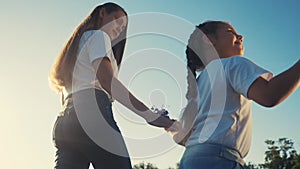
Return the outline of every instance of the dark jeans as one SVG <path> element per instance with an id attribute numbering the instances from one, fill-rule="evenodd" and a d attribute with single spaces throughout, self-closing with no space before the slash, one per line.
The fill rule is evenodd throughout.
<path id="1" fill-rule="evenodd" d="M 113 118 L 111 106 L 111 103 L 106 94 L 102 91 L 92 89 L 88 89 L 76 93 L 72 95 L 73 101 L 69 101 L 68 105 L 64 109 L 62 114 L 56 120 L 53 131 L 53 138 L 56 149 L 56 161 L 55 169 L 88 169 L 90 162 L 95 169 L 132 169 L 130 160 L 125 143 L 120 131 Z M 97 120 L 93 117 L 103 117 L 104 121 Z M 96 104 L 97 109 L 94 108 L 93 99 Z"/>

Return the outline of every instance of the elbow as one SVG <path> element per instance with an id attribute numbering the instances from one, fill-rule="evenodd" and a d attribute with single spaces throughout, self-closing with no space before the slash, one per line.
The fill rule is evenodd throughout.
<path id="1" fill-rule="evenodd" d="M 281 102 L 280 99 L 277 99 L 273 97 L 273 98 L 266 99 L 260 104 L 263 105 L 265 107 L 271 108 L 276 106 Z"/>
<path id="2" fill-rule="evenodd" d="M 110 94 L 111 94 L 111 87 L 109 86 L 112 86 L 108 83 L 105 83 L 101 84 L 101 86 L 104 90 Z"/>
<path id="3" fill-rule="evenodd" d="M 264 107 L 271 108 L 276 106 L 278 104 L 272 103 L 265 103 L 267 104 L 262 104 Z"/>
<path id="4" fill-rule="evenodd" d="M 110 94 L 111 94 L 111 80 L 110 80 L 106 78 L 98 78 L 98 80 L 101 86 L 104 90 Z"/>

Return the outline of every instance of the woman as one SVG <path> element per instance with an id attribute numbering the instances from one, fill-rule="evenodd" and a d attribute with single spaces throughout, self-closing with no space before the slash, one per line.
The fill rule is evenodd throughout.
<path id="1" fill-rule="evenodd" d="M 154 113 L 131 93 L 117 78 L 118 73 L 121 63 L 126 40 L 126 34 L 128 18 L 125 10 L 118 5 L 113 3 L 106 3 L 96 7 L 91 13 L 77 28 L 63 49 L 54 65 L 51 77 L 51 81 L 53 85 L 63 96 L 64 109 L 57 119 L 53 132 L 55 145 L 57 149 L 56 154 L 56 164 L 55 168 L 60 169 L 73 168 L 87 168 L 91 162 L 95 169 L 100 168 L 122 168 L 131 169 L 131 163 L 124 140 L 117 125 L 114 120 L 111 107 L 111 102 L 116 100 L 134 112 L 142 117 L 150 124 L 158 127 L 169 128 L 175 121 Z"/>

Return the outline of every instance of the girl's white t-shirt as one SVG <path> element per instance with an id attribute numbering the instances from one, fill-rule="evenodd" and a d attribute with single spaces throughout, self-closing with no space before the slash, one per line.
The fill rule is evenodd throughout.
<path id="1" fill-rule="evenodd" d="M 197 103 L 199 108 L 193 128 L 194 130 L 189 139 L 186 146 L 204 143 L 210 143 L 221 144 L 230 147 L 239 151 L 242 157 L 245 157 L 250 148 L 252 136 L 252 117 L 251 112 L 252 102 L 247 97 L 248 90 L 252 83 L 260 76 L 268 80 L 270 80 L 273 76 L 273 74 L 257 65 L 246 58 L 239 56 L 235 56 L 233 57 L 215 60 L 209 63 L 197 79 L 198 95 Z"/>
<path id="2" fill-rule="evenodd" d="M 97 78 L 96 79 L 96 74 L 97 70 L 94 68 L 92 63 L 97 59 L 107 57 L 110 61 L 113 71 L 115 77 L 119 76 L 118 75 L 118 68 L 117 63 L 114 56 L 111 45 L 111 41 L 108 35 L 104 32 L 100 30 L 89 30 L 84 33 L 80 39 L 79 50 L 73 73 L 72 85 L 72 89 L 66 89 L 67 94 L 77 92 L 84 89 L 93 88 L 97 89 L 102 90 L 108 94 L 102 87 Z"/>

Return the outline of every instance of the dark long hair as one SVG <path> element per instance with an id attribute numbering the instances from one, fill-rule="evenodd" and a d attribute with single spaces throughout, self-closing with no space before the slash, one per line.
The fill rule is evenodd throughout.
<path id="1" fill-rule="evenodd" d="M 127 17 L 126 11 L 118 5 L 114 3 L 109 2 L 98 6 L 93 10 L 75 30 L 70 38 L 58 56 L 51 73 L 49 78 L 52 85 L 56 91 L 61 92 L 64 87 L 71 88 L 72 82 L 72 76 L 77 57 L 79 45 L 80 40 L 84 32 L 91 30 L 97 30 L 101 28 L 102 24 L 102 19 L 99 13 L 103 7 L 108 14 L 112 13 L 110 12 L 123 11 Z M 123 55 L 126 42 L 127 26 L 121 33 L 119 37 L 112 41 L 112 49 L 118 65 L 120 67 Z"/>
<path id="2" fill-rule="evenodd" d="M 205 35 L 207 36 L 210 35 L 216 36 L 216 32 L 220 25 L 221 24 L 228 24 L 227 22 L 219 21 L 208 21 L 201 24 L 197 25 L 195 30 L 194 31 L 190 36 L 186 50 L 187 65 L 192 72 L 195 77 L 196 75 L 196 70 L 202 67 L 202 68 L 205 67 L 205 66 L 201 60 L 201 56 L 198 56 L 195 51 L 190 47 L 192 46 L 196 46 L 190 43 L 196 42 L 194 40 L 195 38 L 199 38 L 194 35 L 199 31 L 200 31 Z M 196 39 L 200 41 L 202 39 Z"/>
<path id="3" fill-rule="evenodd" d="M 196 78 L 196 71 L 205 67 L 204 63 L 202 62 L 200 58 L 204 58 L 206 56 L 199 56 L 199 53 L 195 52 L 192 46 L 201 47 L 197 44 L 191 44 L 203 40 L 197 36 L 196 37 L 197 32 L 201 31 L 203 35 L 209 36 L 208 35 L 216 36 L 217 29 L 221 26 L 219 25 L 228 24 L 227 22 L 221 21 L 207 21 L 203 23 L 198 25 L 197 25 L 194 31 L 190 36 L 189 41 L 188 39 L 188 44 L 185 51 L 187 60 L 188 75 L 187 76 L 193 75 L 193 77 L 187 77 L 187 79 L 194 78 Z M 194 90 L 189 90 L 190 82 L 188 79 L 188 91 L 186 97 L 189 100 L 195 93 L 191 93 L 189 92 Z"/>
<path id="4" fill-rule="evenodd" d="M 202 69 L 206 66 L 201 59 L 206 56 L 198 56 L 202 54 L 198 49 L 202 49 L 201 45 L 202 45 L 201 41 L 203 40 L 202 36 L 216 36 L 217 30 L 221 24 L 229 24 L 222 21 L 208 21 L 203 23 L 196 26 L 188 41 L 188 44 L 185 51 L 187 60 L 187 92 L 186 94 L 187 104 L 182 113 L 181 112 L 181 117 L 180 121 L 182 122 L 184 130 L 183 136 L 189 136 L 190 131 L 193 126 L 195 120 L 198 113 L 198 104 L 197 99 L 198 95 L 198 91 L 196 79 L 196 71 Z M 197 51 L 195 50 L 197 47 Z"/>

